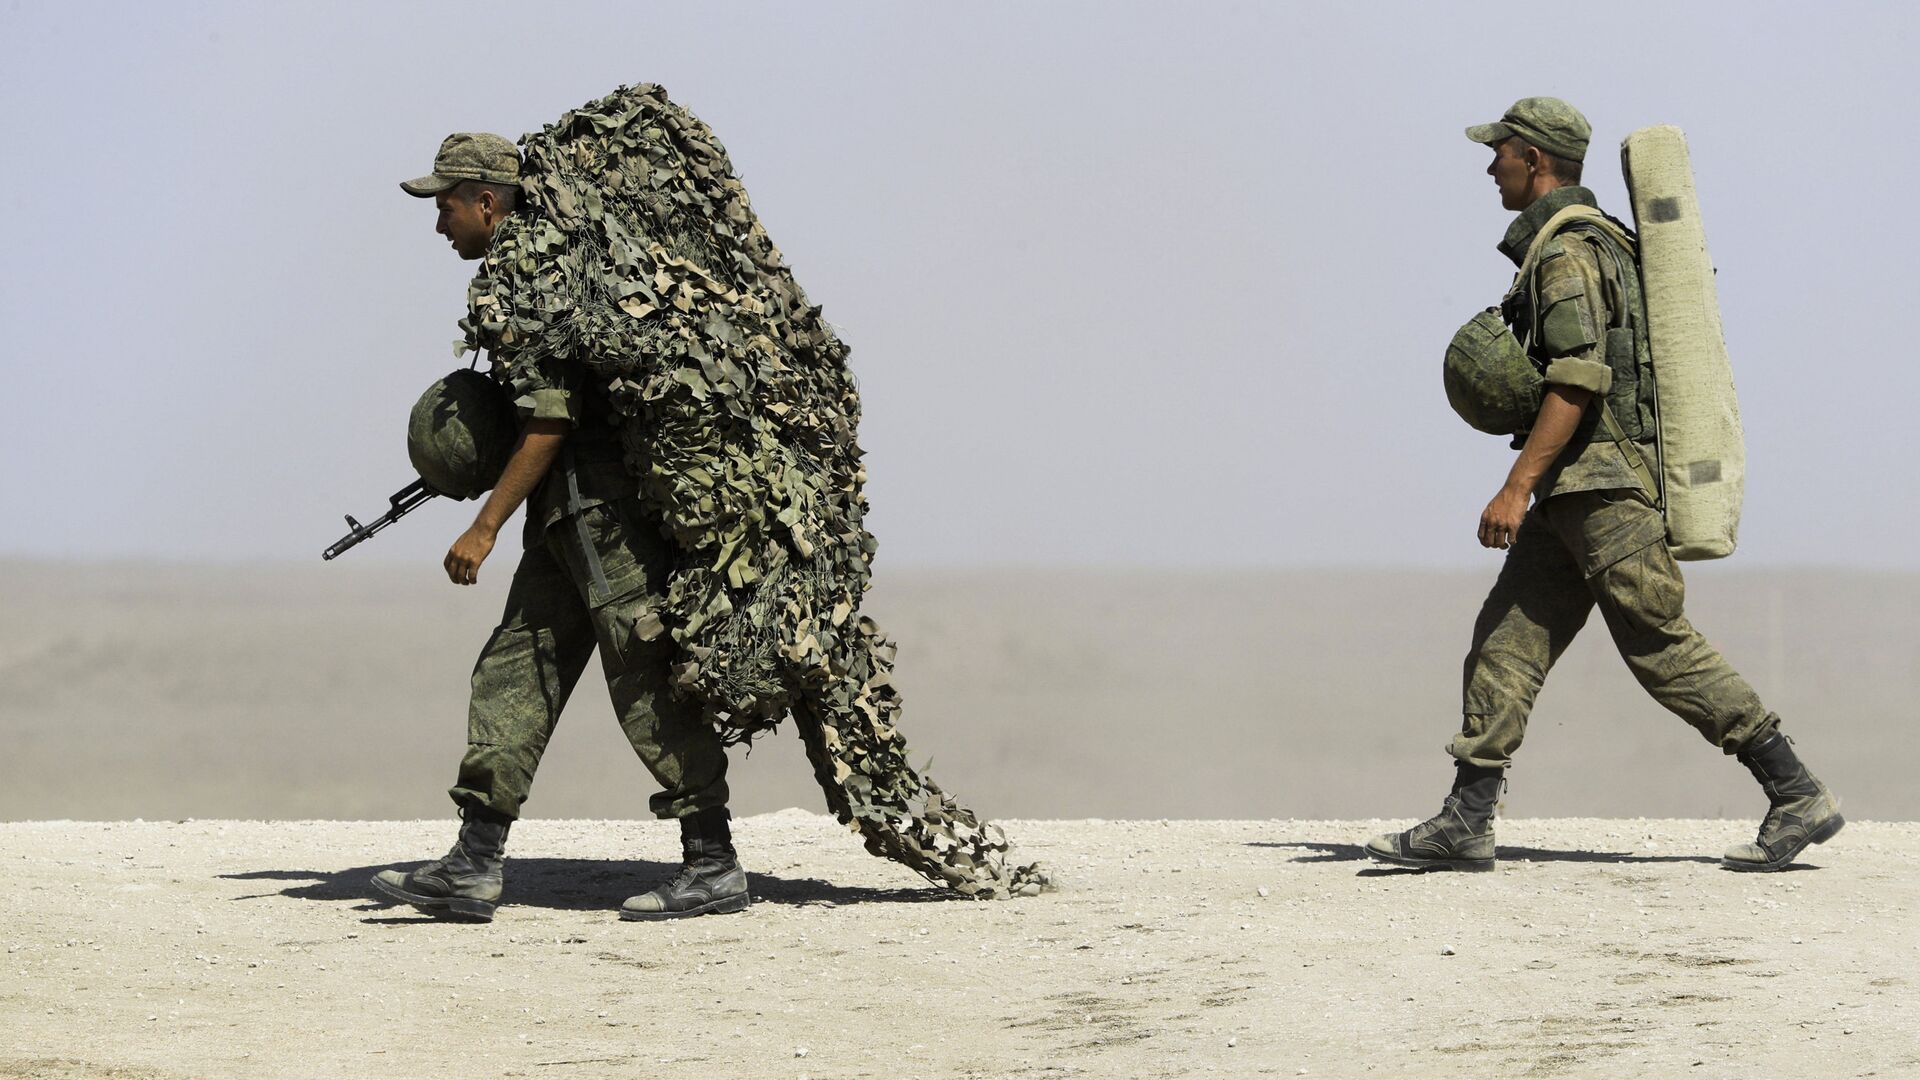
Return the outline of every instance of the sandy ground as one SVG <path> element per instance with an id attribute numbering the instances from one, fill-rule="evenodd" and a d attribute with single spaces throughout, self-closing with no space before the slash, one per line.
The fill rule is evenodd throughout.
<path id="1" fill-rule="evenodd" d="M 1222 1076 L 1895 1077 L 1920 1075 L 1920 825 L 1857 822 L 1790 872 L 1754 877 L 1721 871 L 1713 857 L 1748 826 L 1683 820 L 1524 819 L 1502 822 L 1499 873 L 1425 875 L 1372 867 L 1356 848 L 1382 821 L 1009 821 L 1022 852 L 1050 863 L 1063 888 L 1038 898 L 998 902 L 953 901 L 864 852 L 827 818 L 794 810 L 740 820 L 737 832 L 758 902 L 745 913 L 666 924 L 619 923 L 610 910 L 675 856 L 670 826 L 653 822 L 532 820 L 516 828 L 508 866 L 510 903 L 489 926 L 438 923 L 371 899 L 366 879 L 376 868 L 437 853 L 449 840 L 445 822 L 37 822 L 0 824 L 1 1076 L 66 1078 L 433 1076 L 599 1077 Z"/>
<path id="2" fill-rule="evenodd" d="M 1509 784 L 1502 873 L 1427 876 L 1371 868 L 1357 853 L 1367 834 L 1434 811 L 1451 774 L 1441 748 L 1457 722 L 1459 659 L 1495 563 L 1480 572 L 882 571 L 868 608 L 897 636 L 913 757 L 1058 873 L 1060 892 L 1006 903 L 950 902 L 814 813 L 821 800 L 790 732 L 734 755 L 735 812 L 758 903 L 745 914 L 668 925 L 620 924 L 611 911 L 678 858 L 671 825 L 640 821 L 651 786 L 621 739 L 593 671 L 573 698 L 511 848 L 509 906 L 490 927 L 443 925 L 370 899 L 369 874 L 444 852 L 454 827 L 445 793 L 463 744 L 467 670 L 498 615 L 507 574 L 456 590 L 428 568 L 387 564 L 196 567 L 0 561 L 0 942 L 0 1077 L 661 1076 L 665 1077 L 1132 1076 L 1920 1076 L 1920 828 L 1919 819 L 1920 575 L 1690 567 L 1689 613 L 1785 718 L 1805 757 L 1843 799 L 1852 825 L 1797 872 L 1755 878 L 1719 870 L 1717 853 L 1750 834 L 1764 801 L 1747 774 L 1645 698 L 1594 623 L 1554 671 Z"/>

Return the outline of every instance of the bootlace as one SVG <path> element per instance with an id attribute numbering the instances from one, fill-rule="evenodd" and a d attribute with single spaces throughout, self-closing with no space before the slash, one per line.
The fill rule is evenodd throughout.
<path id="1" fill-rule="evenodd" d="M 673 876 L 661 886 L 662 889 L 676 891 L 691 885 L 699 878 L 699 872 L 696 868 L 696 864 L 707 857 L 704 853 L 690 850 L 683 850 L 683 863 Z"/>
<path id="2" fill-rule="evenodd" d="M 1458 814 L 1459 801 L 1456 796 L 1450 795 L 1444 799 L 1442 807 L 1435 815 L 1413 826 L 1410 832 L 1423 836 L 1442 831 L 1453 816 L 1465 816 Z"/>
<path id="3" fill-rule="evenodd" d="M 1780 806 L 1773 806 L 1768 811 L 1761 824 L 1760 837 L 1763 838 L 1783 827 L 1784 808 Z"/>

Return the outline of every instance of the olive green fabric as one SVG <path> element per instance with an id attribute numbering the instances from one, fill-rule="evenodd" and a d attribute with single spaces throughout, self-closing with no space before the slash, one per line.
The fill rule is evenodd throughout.
<path id="1" fill-rule="evenodd" d="M 1577 222 L 1563 226 L 1539 248 L 1530 283 L 1518 281 L 1504 304 L 1504 315 L 1549 385 L 1565 385 L 1602 395 L 1628 438 L 1640 445 L 1642 457 L 1653 458 L 1654 380 L 1643 306 L 1632 254 L 1605 233 Z M 1536 492 L 1541 497 L 1578 491 L 1640 486 L 1641 482 L 1627 457 L 1602 427 L 1599 407 L 1590 407 L 1563 452 L 1549 468 Z M 1571 185 L 1547 193 L 1518 215 L 1497 247 L 1520 267 L 1542 228 L 1568 206 L 1598 207 L 1591 191 Z M 1524 445 L 1526 428 L 1518 431 L 1515 446 Z"/>
<path id="2" fill-rule="evenodd" d="M 1746 453 L 1733 375 L 1723 334 L 1715 273 L 1702 221 L 1685 138 L 1679 128 L 1665 125 L 1636 130 L 1622 144 L 1622 160 L 1635 216 L 1652 352 L 1660 372 L 1658 394 L 1662 433 L 1660 464 L 1670 546 L 1679 560 L 1728 557 L 1736 548 L 1743 503 Z"/>
<path id="3" fill-rule="evenodd" d="M 574 405 L 568 391 L 553 389 L 539 389 L 515 398 L 514 404 L 527 419 L 549 419 L 566 420 L 571 423 L 576 421 Z"/>
<path id="4" fill-rule="evenodd" d="M 569 507 L 588 508 L 639 494 L 640 483 L 625 467 L 620 420 L 604 393 L 597 392 L 582 365 L 556 360 L 543 365 L 494 363 L 494 377 L 505 385 L 522 419 L 565 419 L 571 424 L 564 457 L 531 496 L 528 509 L 529 543 L 537 543 L 544 529 L 553 525 L 568 513 Z M 566 473 L 570 468 L 580 498 L 574 504 Z"/>
<path id="5" fill-rule="evenodd" d="M 492 488 L 505 468 L 518 435 L 514 412 L 501 388 L 486 376 L 464 368 L 435 381 L 416 402 L 410 413 L 407 436 L 408 456 L 418 475 L 437 493 L 457 499 L 472 499 Z"/>
<path id="6" fill-rule="evenodd" d="M 1571 161 L 1584 161 L 1591 134 L 1591 126 L 1581 112 L 1561 99 L 1550 97 L 1531 97 L 1521 99 L 1508 109 L 1498 122 L 1467 127 L 1466 134 L 1471 141 L 1492 145 L 1516 135 L 1547 153 Z"/>
<path id="7" fill-rule="evenodd" d="M 1546 676 L 1597 606 L 1624 661 L 1649 695 L 1727 753 L 1733 754 L 1778 724 L 1753 689 L 1685 618 L 1683 577 L 1664 543 L 1665 522 L 1638 487 L 1628 489 L 1583 491 L 1546 498 L 1528 513 L 1476 623 L 1463 674 L 1463 727 L 1448 749 L 1458 760 L 1483 767 L 1504 767 L 1520 745 L 1533 704 Z"/>
<path id="8" fill-rule="evenodd" d="M 510 185 L 518 184 L 520 159 L 514 143 L 498 135 L 487 133 L 454 133 L 444 139 L 434 160 L 432 173 L 401 183 L 402 190 L 416 197 L 431 197 L 469 180 Z"/>
<path id="9" fill-rule="evenodd" d="M 1005 838 L 911 767 L 896 725 L 901 702 L 888 677 L 890 647 L 860 610 L 877 544 L 865 527 L 864 471 L 857 439 L 860 404 L 844 345 L 798 285 L 759 220 L 713 131 L 651 84 L 623 88 L 522 139 L 521 204 L 499 227 L 470 287 L 464 346 L 488 351 L 506 382 L 590 392 L 606 402 L 626 467 L 675 550 L 658 619 L 672 652 L 672 684 L 733 743 L 769 730 L 791 711 L 834 812 L 863 833 L 870 847 L 966 894 L 999 895 L 1037 890 L 1044 877 L 1032 867 L 1007 867 Z"/>
<path id="10" fill-rule="evenodd" d="M 473 668 L 468 747 L 451 794 L 455 801 L 518 817 L 563 707 L 597 648 L 615 713 L 632 747 L 662 790 L 648 802 L 654 815 L 672 819 L 727 802 L 726 755 L 720 737 L 697 704 L 672 694 L 669 665 L 673 650 L 657 623 L 673 553 L 638 498 L 627 498 L 584 511 L 585 533 L 604 570 L 611 598 L 597 605 L 590 600 L 591 568 L 576 529 L 548 528 L 525 552 L 515 572 L 503 616 Z"/>
<path id="11" fill-rule="evenodd" d="M 1446 348 L 1443 366 L 1443 380 L 1449 403 L 1460 417 L 1477 430 L 1492 434 L 1509 435 L 1528 428 L 1538 415 L 1543 399 L 1543 376 L 1509 328 L 1501 320 L 1498 309 L 1489 309 L 1474 316 L 1458 330 Z"/>

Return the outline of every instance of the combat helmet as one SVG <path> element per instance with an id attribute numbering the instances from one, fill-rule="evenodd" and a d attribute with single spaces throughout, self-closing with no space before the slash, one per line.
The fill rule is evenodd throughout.
<path id="1" fill-rule="evenodd" d="M 510 457 L 517 435 L 516 413 L 504 389 L 478 370 L 460 369 L 432 383 L 413 406 L 408 427 L 407 443 L 410 460 L 420 477 L 436 492 L 457 499 L 474 499 L 494 486 Z"/>
<path id="2" fill-rule="evenodd" d="M 1510 435 L 1529 427 L 1540 412 L 1544 391 L 1543 376 L 1495 309 L 1490 308 L 1474 316 L 1456 332 L 1445 351 L 1444 384 L 1450 406 L 1472 427 L 1491 434 Z"/>

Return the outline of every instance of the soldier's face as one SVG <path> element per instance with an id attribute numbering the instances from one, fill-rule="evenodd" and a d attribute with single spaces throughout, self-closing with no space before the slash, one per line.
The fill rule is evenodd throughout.
<path id="1" fill-rule="evenodd" d="M 438 212 L 436 232 L 448 238 L 457 254 L 464 260 L 475 260 L 484 255 L 492 240 L 493 224 L 482 204 L 485 200 L 484 193 L 471 198 L 462 197 L 457 189 L 436 194 L 435 201 Z"/>
<path id="2" fill-rule="evenodd" d="M 1516 139 L 1509 139 L 1493 146 L 1494 156 L 1486 171 L 1494 180 L 1499 191 L 1503 207 L 1510 211 L 1524 210 L 1535 199 L 1532 190 L 1533 167 L 1526 155 L 1527 148 Z"/>

